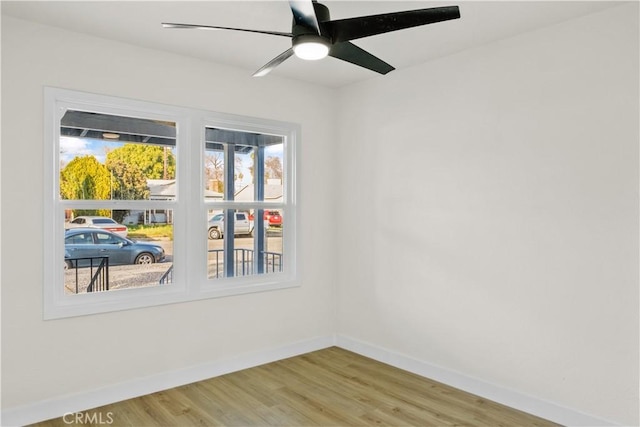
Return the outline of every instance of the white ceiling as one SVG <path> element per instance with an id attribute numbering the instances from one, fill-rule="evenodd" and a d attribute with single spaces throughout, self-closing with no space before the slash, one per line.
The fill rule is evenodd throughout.
<path id="1" fill-rule="evenodd" d="M 167 51 L 246 69 L 247 78 L 267 62 L 290 47 L 290 38 L 240 32 L 167 29 L 161 27 L 160 22 L 176 22 L 290 32 L 292 15 L 287 1 L 20 1 L 1 1 L 2 14 L 140 46 Z M 460 19 L 374 36 L 353 42 L 399 69 L 405 68 L 493 41 L 554 24 L 621 4 L 613 1 L 496 1 L 492 2 L 478 1 L 327 1 L 321 2 L 329 7 L 332 19 L 336 19 L 429 7 L 459 5 L 461 14 Z M 330 57 L 320 61 L 303 61 L 293 56 L 266 77 L 275 76 L 297 79 L 331 87 L 337 87 L 367 79 L 384 77 L 370 71 Z"/>

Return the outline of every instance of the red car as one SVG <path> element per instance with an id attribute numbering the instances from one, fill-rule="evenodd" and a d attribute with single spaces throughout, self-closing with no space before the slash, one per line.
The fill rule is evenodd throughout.
<path id="1" fill-rule="evenodd" d="M 274 210 L 270 210 L 272 211 L 266 211 L 264 212 L 264 216 L 265 220 L 268 220 L 269 226 L 278 227 L 282 226 L 282 218 L 279 212 Z"/>
<path id="2" fill-rule="evenodd" d="M 282 218 L 279 212 L 275 210 L 265 210 L 263 216 L 264 220 L 268 225 L 270 227 L 282 227 Z M 252 221 L 254 220 L 254 216 L 255 215 L 251 214 L 249 219 Z"/>

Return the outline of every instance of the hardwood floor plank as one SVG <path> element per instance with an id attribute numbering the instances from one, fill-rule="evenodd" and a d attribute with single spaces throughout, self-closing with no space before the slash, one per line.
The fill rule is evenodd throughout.
<path id="1" fill-rule="evenodd" d="M 459 390 L 336 347 L 317 351 L 229 374 L 86 411 L 91 418 L 74 424 L 60 418 L 33 425 L 40 427 L 60 427 L 72 425 L 97 425 L 95 414 L 112 417 L 112 426 L 152 427 L 157 426 L 244 426 L 426 426 L 550 427 L 556 424 Z"/>
<path id="2" fill-rule="evenodd" d="M 310 389 L 314 390 L 313 396 L 319 403 L 336 411 L 348 414 L 348 419 L 343 419 L 343 424 L 346 422 L 355 422 L 359 417 L 367 409 L 367 405 L 360 404 L 360 398 L 354 394 L 352 389 L 345 388 L 340 383 L 339 378 L 333 375 L 321 368 L 308 363 L 303 359 L 282 361 L 283 374 L 293 378 L 298 378 L 301 380 L 288 385 L 289 389 L 294 389 L 299 393 L 304 394 Z"/>
<path id="3" fill-rule="evenodd" d="M 263 370 L 250 370 L 237 372 L 232 375 L 225 376 L 226 380 L 233 386 L 243 390 L 261 404 L 267 407 L 273 407 L 279 403 L 275 396 L 274 391 L 284 386 L 282 383 L 277 384 L 271 380 L 268 376 L 263 373 Z"/>
<path id="4" fill-rule="evenodd" d="M 499 405 L 439 383 L 433 382 L 427 388 L 423 377 L 404 371 L 399 372 L 394 368 L 379 362 L 367 360 L 350 365 L 351 369 L 361 374 L 361 378 L 365 378 L 369 387 L 375 390 L 381 390 L 395 405 L 403 407 L 407 410 L 412 408 L 424 410 L 441 422 L 445 422 L 449 424 L 466 424 L 495 426 L 500 424 L 500 419 L 492 416 L 493 412 L 490 408 L 494 410 L 499 409 Z M 465 418 L 459 415 L 465 413 Z"/>
<path id="5" fill-rule="evenodd" d="M 199 383 L 194 383 L 183 386 L 179 388 L 179 392 L 192 402 L 195 413 L 203 419 L 203 425 L 214 426 L 221 426 L 225 424 L 216 416 L 216 413 L 221 413 L 224 411 L 224 407 L 219 405 L 215 401 L 211 399 L 207 393 L 203 392 L 200 388 Z"/>
<path id="6" fill-rule="evenodd" d="M 456 424 L 462 421 L 446 415 L 441 411 L 430 407 L 431 400 L 429 394 L 424 393 L 427 389 L 423 383 L 421 389 L 396 387 L 394 379 L 385 375 L 384 371 L 388 366 L 371 361 L 378 370 L 372 370 L 370 366 L 352 364 L 340 367 L 331 365 L 336 376 L 334 383 L 347 386 L 349 396 L 363 396 L 360 400 L 369 406 L 374 405 L 380 414 L 394 414 L 395 418 L 404 420 L 408 424 L 414 423 L 416 417 L 421 420 L 434 422 L 440 425 L 445 421 L 449 424 Z"/>
<path id="7" fill-rule="evenodd" d="M 253 401 L 249 403 L 236 398 L 237 390 L 225 386 L 222 380 L 223 376 L 197 383 L 197 387 L 210 398 L 212 404 L 207 408 L 199 408 L 202 410 L 209 410 L 209 413 L 219 419 L 223 425 L 236 426 L 261 425 L 263 421 L 252 409 L 250 405 Z"/>

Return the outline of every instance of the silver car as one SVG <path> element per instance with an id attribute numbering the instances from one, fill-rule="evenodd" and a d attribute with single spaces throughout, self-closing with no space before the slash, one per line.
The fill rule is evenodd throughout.
<path id="1" fill-rule="evenodd" d="M 251 236 L 253 233 L 253 221 L 249 221 L 249 215 L 245 212 L 235 212 L 234 231 L 234 235 L 247 235 Z M 224 214 L 220 213 L 211 217 L 208 222 L 208 233 L 209 239 L 215 240 L 223 237 L 224 229 Z"/>

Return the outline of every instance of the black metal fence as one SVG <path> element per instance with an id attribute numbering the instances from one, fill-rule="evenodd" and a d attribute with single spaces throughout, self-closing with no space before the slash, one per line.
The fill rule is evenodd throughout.
<path id="1" fill-rule="evenodd" d="M 109 257 L 84 257 L 82 258 L 65 258 L 65 262 L 70 267 L 75 269 L 75 289 L 76 295 L 79 291 L 79 266 L 85 266 L 90 268 L 90 280 L 86 291 L 89 292 L 109 291 Z"/>
<path id="2" fill-rule="evenodd" d="M 82 258 L 66 258 L 65 262 L 69 268 L 75 269 L 75 293 L 77 294 L 85 286 L 80 286 L 79 267 L 88 267 L 90 280 L 85 292 L 100 292 L 109 290 L 109 257 L 84 257 Z M 243 276 L 255 274 L 257 268 L 254 262 L 254 250 L 250 249 L 236 248 L 234 252 L 233 260 L 234 264 L 234 276 Z M 224 262 L 224 249 L 214 249 L 207 251 L 213 255 L 209 262 L 209 278 L 220 278 L 225 277 Z M 281 253 L 263 251 L 264 261 L 264 273 L 270 273 L 281 272 L 283 268 Z M 173 282 L 173 265 L 171 265 L 163 274 L 160 278 L 158 284 L 163 285 L 168 284 Z"/>
<path id="3" fill-rule="evenodd" d="M 240 276 L 251 275 L 256 273 L 254 261 L 254 250 L 250 249 L 236 248 L 233 255 L 235 276 Z M 224 268 L 224 249 L 212 249 L 207 252 L 214 255 L 209 261 L 210 267 L 209 278 L 220 278 L 225 277 Z M 274 252 L 263 252 L 264 256 L 264 273 L 282 272 L 282 254 Z"/>
<path id="4" fill-rule="evenodd" d="M 282 254 L 274 252 L 264 252 L 265 256 L 265 272 L 282 272 Z"/>
<path id="5" fill-rule="evenodd" d="M 167 271 L 162 275 L 159 281 L 159 284 L 162 285 L 172 283 L 173 279 L 173 265 L 171 265 Z"/>

